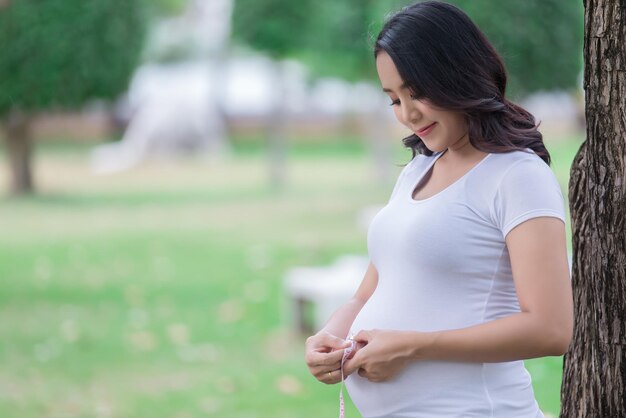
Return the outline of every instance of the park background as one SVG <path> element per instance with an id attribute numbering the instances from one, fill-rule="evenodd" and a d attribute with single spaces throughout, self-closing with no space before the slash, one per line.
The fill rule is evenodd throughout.
<path id="1" fill-rule="evenodd" d="M 379 104 L 373 61 L 369 47 L 386 14 L 409 2 L 395 1 L 185 1 L 181 0 L 80 2 L 70 0 L 0 1 L 0 114 L 3 122 L 0 181 L 0 417 L 319 417 L 337 415 L 339 387 L 319 384 L 308 373 L 303 360 L 304 335 L 294 329 L 284 284 L 285 275 L 295 266 L 326 266 L 346 254 L 366 254 L 363 210 L 382 205 L 388 198 L 395 176 L 411 156 L 399 141 L 406 133 L 395 125 L 389 108 Z M 553 167 L 566 198 L 569 167 L 583 139 L 581 70 L 582 66 L 582 4 L 566 1 L 491 2 L 456 1 L 487 33 L 507 61 L 511 77 L 510 94 L 538 114 Z M 123 139 L 133 115 L 124 92 L 141 68 L 189 68 L 189 63 L 205 65 L 212 77 L 226 77 L 238 60 L 270 75 L 257 80 L 266 89 L 212 89 L 208 118 L 221 128 L 195 132 L 167 131 L 180 140 L 188 133 L 196 141 L 178 148 L 157 135 L 149 140 L 166 145 L 138 151 L 131 163 L 98 171 L 96 147 Z M 11 184 L 9 124 L 17 111 L 26 120 L 32 144 L 33 191 L 19 191 Z M 558 415 L 562 358 L 552 357 L 527 362 L 540 406 L 549 414 Z M 54 37 L 66 28 L 79 26 L 83 15 L 92 16 L 77 38 Z M 202 10 L 217 31 L 184 32 L 198 23 Z M 203 43 L 203 37 L 219 38 L 224 33 L 223 42 Z M 353 98 L 372 98 L 376 105 L 364 105 Z M 359 416 L 351 404 L 347 416 Z M 572 241 L 568 217 L 568 245 Z"/>

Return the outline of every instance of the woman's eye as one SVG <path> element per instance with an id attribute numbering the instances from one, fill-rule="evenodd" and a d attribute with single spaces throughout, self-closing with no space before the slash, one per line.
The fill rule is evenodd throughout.
<path id="1" fill-rule="evenodd" d="M 400 104 L 400 100 L 398 99 L 394 100 L 390 103 L 390 106 L 398 105 Z"/>

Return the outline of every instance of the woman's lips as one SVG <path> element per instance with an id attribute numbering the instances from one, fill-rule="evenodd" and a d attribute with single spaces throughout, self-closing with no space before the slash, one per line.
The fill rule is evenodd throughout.
<path id="1" fill-rule="evenodd" d="M 430 133 L 435 126 L 436 124 L 436 122 L 435 122 L 431 124 L 422 129 L 415 132 L 418 136 L 424 136 Z"/>

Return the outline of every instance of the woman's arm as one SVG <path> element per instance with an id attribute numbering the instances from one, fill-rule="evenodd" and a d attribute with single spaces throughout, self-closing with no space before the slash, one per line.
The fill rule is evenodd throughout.
<path id="1" fill-rule="evenodd" d="M 345 372 L 350 373 L 360 368 L 359 374 L 372 380 L 386 380 L 401 369 L 408 362 L 418 360 L 436 360 L 478 362 L 499 362 L 562 354 L 567 351 L 573 333 L 573 304 L 569 270 L 566 253 L 565 231 L 563 222 L 555 218 L 539 217 L 522 223 L 507 235 L 506 242 L 510 255 L 512 270 L 521 311 L 517 314 L 482 324 L 461 329 L 427 333 L 380 330 L 363 331 L 355 336 L 356 340 L 366 344 L 346 365 Z"/>
<path id="2" fill-rule="evenodd" d="M 320 331 L 306 340 L 305 359 L 311 373 L 319 380 L 325 383 L 337 383 L 341 378 L 340 368 L 343 349 L 351 345 L 344 340 L 347 335 L 352 324 L 357 315 L 375 290 L 378 282 L 378 273 L 374 265 L 370 263 L 362 281 L 354 296 L 334 313 Z"/>
<path id="3" fill-rule="evenodd" d="M 336 336 L 346 337 L 353 322 L 357 315 L 376 289 L 378 281 L 378 273 L 371 261 L 359 287 L 352 298 L 332 315 L 320 332 L 326 332 Z"/>

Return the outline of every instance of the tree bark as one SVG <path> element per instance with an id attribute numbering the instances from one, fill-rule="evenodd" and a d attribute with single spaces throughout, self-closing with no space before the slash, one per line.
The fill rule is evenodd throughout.
<path id="1" fill-rule="evenodd" d="M 30 120 L 24 113 L 13 111 L 8 116 L 6 120 L 6 143 L 9 160 L 12 179 L 11 191 L 13 195 L 22 195 L 34 192 L 33 184 L 31 163 L 32 157 L 32 140 L 29 127 Z"/>
<path id="2" fill-rule="evenodd" d="M 574 336 L 569 352 L 565 355 L 561 401 L 561 417 L 626 417 L 626 161 L 626 0 L 584 0 L 585 12 L 585 43 L 584 47 L 587 137 L 576 156 L 571 171 L 569 190 L 573 238 L 573 263 L 572 282 L 574 294 L 575 318 Z"/>

